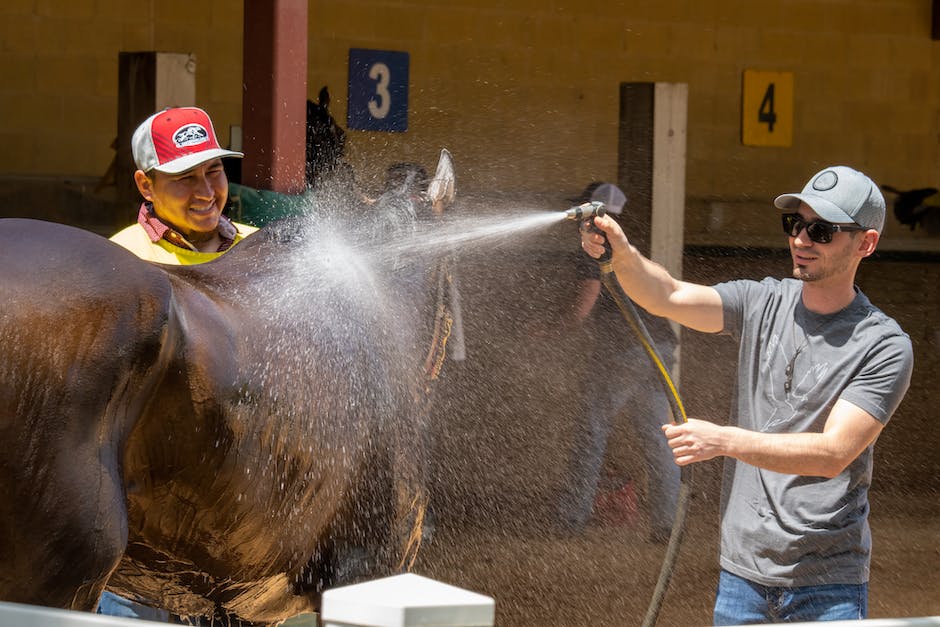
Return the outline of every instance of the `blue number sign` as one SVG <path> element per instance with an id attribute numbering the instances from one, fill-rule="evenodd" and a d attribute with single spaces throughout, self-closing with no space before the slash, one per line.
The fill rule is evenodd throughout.
<path id="1" fill-rule="evenodd" d="M 405 52 L 362 49 L 349 49 L 349 74 L 347 126 L 351 129 L 372 131 L 407 132 L 408 117 L 409 54 Z"/>

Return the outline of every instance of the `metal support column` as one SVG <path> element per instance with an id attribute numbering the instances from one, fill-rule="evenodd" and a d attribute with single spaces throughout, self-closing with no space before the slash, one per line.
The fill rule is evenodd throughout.
<path id="1" fill-rule="evenodd" d="M 243 58 L 243 147 L 242 182 L 251 187 L 286 193 L 299 193 L 305 189 L 305 153 L 307 72 L 308 0 L 244 0 Z"/>

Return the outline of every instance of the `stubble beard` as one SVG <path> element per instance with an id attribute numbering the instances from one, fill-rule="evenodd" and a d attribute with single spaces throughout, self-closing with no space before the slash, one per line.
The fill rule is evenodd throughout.
<path id="1" fill-rule="evenodd" d="M 805 282 L 814 282 L 819 280 L 820 276 L 808 271 L 804 268 L 798 266 L 794 266 L 792 273 L 793 278 Z"/>

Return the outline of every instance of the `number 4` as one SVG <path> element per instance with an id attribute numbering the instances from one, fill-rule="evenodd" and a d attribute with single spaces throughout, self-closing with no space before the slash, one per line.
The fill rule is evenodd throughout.
<path id="1" fill-rule="evenodd" d="M 760 105 L 758 113 L 758 123 L 764 123 L 768 124 L 768 131 L 773 132 L 775 124 L 777 120 L 777 116 L 774 109 L 774 95 L 775 83 L 770 83 L 766 90 Z"/>

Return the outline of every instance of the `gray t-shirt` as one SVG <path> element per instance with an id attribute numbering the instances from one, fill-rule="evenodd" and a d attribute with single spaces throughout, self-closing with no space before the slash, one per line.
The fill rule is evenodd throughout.
<path id="1" fill-rule="evenodd" d="M 822 432 L 830 410 L 838 399 L 847 400 L 886 424 L 901 401 L 909 385 L 913 361 L 911 341 L 895 321 L 876 308 L 859 290 L 850 306 L 833 315 L 817 315 L 803 306 L 801 281 L 766 279 L 760 282 L 741 280 L 716 285 L 724 308 L 724 332 L 739 340 L 738 384 L 732 404 L 730 423 L 755 432 Z M 721 567 L 744 578 L 769 587 L 864 583 L 868 581 L 871 545 L 868 494 L 872 473 L 872 446 L 867 447 L 841 474 L 831 479 L 771 472 L 730 458 L 725 459 L 721 504 Z M 793 360 L 788 392 L 786 370 Z"/>

